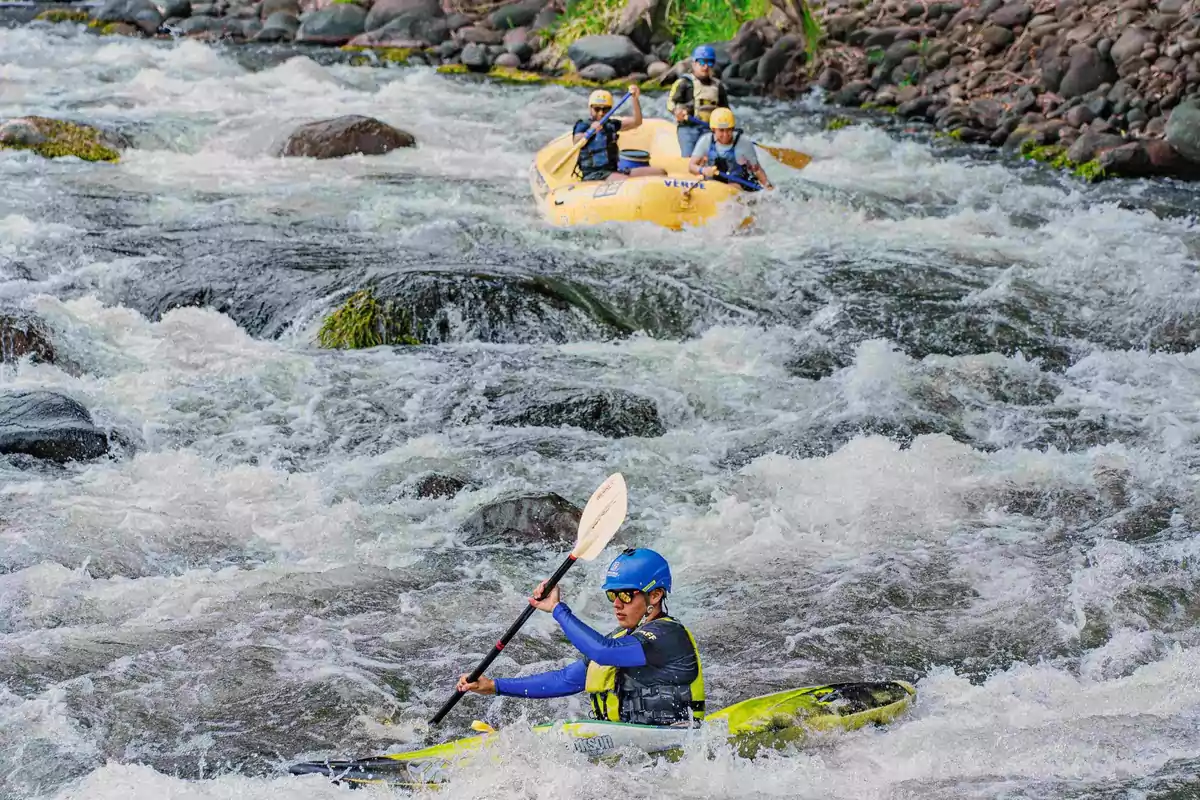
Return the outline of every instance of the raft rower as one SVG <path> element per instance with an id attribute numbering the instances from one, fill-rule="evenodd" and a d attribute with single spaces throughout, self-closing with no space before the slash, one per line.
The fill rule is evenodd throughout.
<path id="1" fill-rule="evenodd" d="M 747 137 L 743 138 L 743 130 L 736 128 L 733 112 L 727 108 L 718 108 L 712 114 L 709 121 L 711 132 L 700 137 L 691 156 L 688 171 L 706 178 L 721 180 L 721 174 L 745 181 L 761 188 L 774 189 L 757 158 L 753 142 Z"/>
<path id="2" fill-rule="evenodd" d="M 575 174 L 585 181 L 622 180 L 628 176 L 665 174 L 661 169 L 650 167 L 623 167 L 620 163 L 620 157 L 618 144 L 619 132 L 637 129 L 642 123 L 642 110 L 640 104 L 640 88 L 631 84 L 628 90 L 632 97 L 633 115 L 629 117 L 611 117 L 602 123 L 602 119 L 613 107 L 613 95 L 605 90 L 594 90 L 589 97 L 590 122 L 586 120 L 578 120 L 573 127 L 573 141 L 577 142 L 591 130 L 596 132 L 579 152 Z"/>
<path id="3" fill-rule="evenodd" d="M 716 108 L 729 106 L 726 87 L 712 74 L 716 64 L 716 53 L 714 48 L 708 45 L 700 45 L 692 52 L 691 72 L 680 77 L 671 87 L 668 98 L 667 110 L 673 114 L 677 122 L 677 135 L 680 147 L 680 155 L 685 158 L 690 157 L 698 141 L 706 130 L 705 126 Z"/>

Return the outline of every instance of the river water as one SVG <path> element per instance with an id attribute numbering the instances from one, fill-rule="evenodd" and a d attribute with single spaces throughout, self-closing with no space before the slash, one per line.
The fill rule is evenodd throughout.
<path id="1" fill-rule="evenodd" d="M 78 398 L 123 442 L 110 459 L 65 468 L 4 462 L 0 536 L 0 796 L 7 798 L 336 798 L 348 790 L 284 772 L 295 759 L 364 756 L 465 734 L 473 717 L 501 725 L 584 713 L 578 698 L 533 703 L 467 696 L 437 732 L 420 727 L 520 610 L 527 590 L 564 557 L 558 547 L 464 546 L 459 526 L 482 504 L 515 492 L 556 492 L 579 505 L 614 470 L 627 478 L 630 516 L 614 544 L 655 546 L 671 560 L 677 584 L 670 607 L 699 637 L 713 707 L 781 688 L 840 680 L 910 679 L 921 695 L 906 719 L 753 761 L 689 752 L 680 762 L 603 766 L 506 732 L 499 761 L 467 767 L 441 796 L 456 798 L 1125 798 L 1186 798 L 1200 794 L 1199 501 L 1200 336 L 1200 192 L 1175 185 L 1117 182 L 1090 187 L 987 153 L 863 124 L 825 133 L 819 105 L 748 102 L 737 107 L 757 138 L 813 154 L 802 174 L 766 162 L 779 188 L 747 232 L 727 220 L 678 234 L 645 225 L 557 231 L 539 221 L 526 178 L 533 153 L 579 115 L 582 93 L 555 87 L 500 87 L 414 69 L 352 67 L 338 54 L 97 38 L 69 26 L 0 30 L 0 118 L 35 112 L 116 127 L 135 143 L 116 167 L 0 152 L 0 292 L 48 320 L 61 361 L 5 367 L 2 388 L 53 388 Z M 517 310 L 499 322 L 469 299 L 452 304 L 436 345 L 329 353 L 313 343 L 322 316 L 358 287 L 480 279 L 502 286 Z M 536 393 L 548 387 L 621 388 L 653 401 L 666 433 L 616 439 L 576 428 L 497 426 L 486 411 L 490 389 Z M 270 151 L 295 123 L 345 113 L 371 114 L 414 133 L 422 146 L 381 157 L 320 161 L 275 159 Z M 491 670 L 497 676 L 564 666 L 572 653 L 545 615 L 536 615 Z M 616 547 L 568 575 L 564 593 L 578 614 L 605 630 L 612 620 L 597 587 Z M 584 293 L 622 319 L 621 326 L 520 295 L 530 279 Z M 403 485 L 430 470 L 465 477 L 471 486 L 453 498 L 414 499 Z M 646 98 L 647 113 L 663 114 L 663 97 Z"/>

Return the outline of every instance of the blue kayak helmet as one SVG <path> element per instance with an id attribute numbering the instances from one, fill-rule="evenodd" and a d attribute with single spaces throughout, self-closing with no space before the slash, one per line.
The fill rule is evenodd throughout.
<path id="1" fill-rule="evenodd" d="M 635 549 L 631 548 L 625 550 L 612 561 L 608 568 L 602 590 L 636 589 L 647 593 L 656 588 L 660 588 L 669 594 L 671 590 L 672 580 L 669 566 L 665 558 L 655 551 L 643 548 Z"/>
<path id="2" fill-rule="evenodd" d="M 692 61 L 706 62 L 711 65 L 716 63 L 716 53 L 714 48 L 710 45 L 700 45 L 693 50 L 692 57 Z"/>

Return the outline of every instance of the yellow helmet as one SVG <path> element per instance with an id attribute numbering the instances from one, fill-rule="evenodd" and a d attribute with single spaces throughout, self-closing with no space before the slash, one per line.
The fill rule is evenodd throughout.
<path id="1" fill-rule="evenodd" d="M 709 126 L 713 129 L 733 129 L 735 126 L 735 118 L 731 109 L 724 107 L 719 107 L 713 111 L 709 120 Z"/>
<path id="2" fill-rule="evenodd" d="M 589 97 L 589 106 L 606 107 L 612 107 L 614 102 L 611 92 L 604 90 L 594 90 Z"/>

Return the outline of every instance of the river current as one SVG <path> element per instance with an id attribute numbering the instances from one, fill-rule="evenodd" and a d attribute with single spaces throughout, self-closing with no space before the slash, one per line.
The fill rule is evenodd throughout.
<path id="1" fill-rule="evenodd" d="M 68 26 L 0 30 L 0 119 L 34 112 L 117 128 L 134 142 L 117 166 L 0 151 L 0 297 L 35 310 L 52 328 L 59 363 L 5 365 L 0 388 L 54 388 L 79 399 L 123 442 L 108 459 L 63 466 L 0 462 L 0 797 L 16 800 L 343 798 L 347 789 L 284 771 L 296 759 L 364 756 L 463 735 L 474 717 L 499 725 L 584 714 L 579 698 L 533 702 L 467 696 L 437 732 L 421 726 L 523 607 L 528 590 L 564 557 L 559 547 L 465 546 L 459 527 L 483 503 L 517 492 L 555 492 L 580 506 L 607 475 L 620 470 L 629 485 L 629 518 L 609 552 L 568 574 L 563 591 L 576 612 L 603 630 L 612 620 L 598 585 L 616 547 L 639 543 L 664 552 L 676 573 L 671 608 L 699 638 L 713 707 L 782 688 L 842 680 L 911 680 L 920 698 L 904 719 L 753 760 L 689 751 L 679 763 L 595 764 L 509 729 L 497 760 L 466 767 L 440 795 L 450 798 L 1185 798 L 1200 795 L 1200 502 L 1195 471 L 1200 464 L 1200 191 L 1177 185 L 1114 181 L 1089 187 L 1034 166 L 895 127 L 855 125 L 827 133 L 819 104 L 747 101 L 736 108 L 756 138 L 813 154 L 803 173 L 765 160 L 778 189 L 744 232 L 730 219 L 678 234 L 641 224 L 558 231 L 540 221 L 526 177 L 533 153 L 580 115 L 583 93 L 558 87 L 506 87 L 414 69 L 350 66 L 343 54 L 93 37 Z M 501 325 L 463 300 L 434 345 L 346 352 L 320 350 L 313 341 L 322 317 L 359 287 L 408 280 L 463 280 L 484 274 L 509 287 L 533 279 L 585 293 L 624 319 L 620 332 L 579 314 L 551 315 L 532 301 Z M 494 425 L 489 390 L 535 393 L 545 387 L 620 388 L 653 401 L 666 433 L 617 439 L 572 427 Z M 271 151 L 296 123 L 348 113 L 369 114 L 413 133 L 421 146 L 374 158 L 276 159 Z M 491 668 L 491 675 L 520 675 L 567 664 L 573 651 L 539 613 Z M 398 487 L 430 470 L 469 480 L 454 498 L 415 498 Z M 664 115 L 664 97 L 646 97 L 647 114 Z"/>

